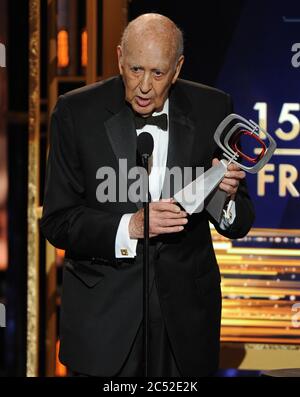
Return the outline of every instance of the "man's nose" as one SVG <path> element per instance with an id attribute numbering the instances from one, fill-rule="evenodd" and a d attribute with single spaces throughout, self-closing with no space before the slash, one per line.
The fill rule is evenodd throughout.
<path id="1" fill-rule="evenodd" d="M 141 92 L 145 94 L 149 92 L 151 90 L 152 86 L 151 76 L 145 73 L 140 83 L 140 88 Z"/>

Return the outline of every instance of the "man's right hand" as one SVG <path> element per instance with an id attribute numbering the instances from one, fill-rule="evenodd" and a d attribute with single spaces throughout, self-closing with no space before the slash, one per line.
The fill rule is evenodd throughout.
<path id="1" fill-rule="evenodd" d="M 151 202 L 149 205 L 149 237 L 154 237 L 160 234 L 162 234 L 181 232 L 188 221 L 186 212 L 181 210 L 179 206 L 176 204 L 174 199 L 170 199 L 168 200 L 161 200 L 157 202 Z M 131 218 L 129 224 L 129 232 L 130 238 L 136 239 L 144 237 L 144 209 L 139 209 Z"/>

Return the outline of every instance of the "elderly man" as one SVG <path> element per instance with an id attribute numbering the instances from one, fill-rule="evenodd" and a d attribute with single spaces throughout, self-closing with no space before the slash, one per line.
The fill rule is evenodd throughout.
<path id="1" fill-rule="evenodd" d="M 153 160 L 149 186 L 151 196 L 150 211 L 150 376 L 202 376 L 212 374 L 218 367 L 219 342 L 221 307 L 220 276 L 212 244 L 209 226 L 210 219 L 219 232 L 228 238 L 240 238 L 248 232 L 253 222 L 253 209 L 243 181 L 245 173 L 232 164 L 219 188 L 227 193 L 233 210 L 230 215 L 226 210 L 220 224 L 213 220 L 205 210 L 188 217 L 172 198 L 175 192 L 171 189 L 170 196 L 161 198 L 167 169 L 202 166 L 206 169 L 218 161 L 218 153 L 213 134 L 218 124 L 231 110 L 230 98 L 227 94 L 206 86 L 177 79 L 184 61 L 182 33 L 170 19 L 158 14 L 145 14 L 132 21 L 125 30 L 120 45 L 117 49 L 120 76 L 69 93 L 59 98 L 52 120 L 50 153 L 48 163 L 43 216 L 41 226 L 45 236 L 55 246 L 66 250 L 61 311 L 61 341 L 60 360 L 74 372 L 92 376 L 139 376 L 143 374 L 142 361 L 142 281 L 143 209 L 140 202 L 119 199 L 120 178 L 124 177 L 124 169 L 119 169 L 119 159 L 126 159 L 128 170 L 137 165 L 136 146 L 137 136 L 144 131 L 151 133 L 154 140 Z M 116 170 L 116 200 L 100 200 L 96 190 L 104 179 L 103 166 Z M 128 190 L 133 183 L 128 181 Z"/>

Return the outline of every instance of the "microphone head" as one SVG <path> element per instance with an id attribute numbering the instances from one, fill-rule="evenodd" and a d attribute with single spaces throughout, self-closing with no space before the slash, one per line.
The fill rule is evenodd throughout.
<path id="1" fill-rule="evenodd" d="M 154 143 L 153 138 L 151 134 L 147 132 L 142 132 L 137 138 L 137 149 L 138 153 L 142 156 L 146 155 L 150 157 L 152 154 L 154 146 Z"/>

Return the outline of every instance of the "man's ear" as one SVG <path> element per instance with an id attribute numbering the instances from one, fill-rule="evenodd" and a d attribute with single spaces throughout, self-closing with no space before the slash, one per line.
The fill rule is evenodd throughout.
<path id="1" fill-rule="evenodd" d="M 120 45 L 118 45 L 117 48 L 118 63 L 119 71 L 120 74 L 123 75 L 123 65 L 122 60 L 123 58 L 122 49 Z"/>
<path id="2" fill-rule="evenodd" d="M 176 81 L 178 77 L 181 70 L 182 66 L 184 62 L 184 57 L 185 56 L 181 55 L 178 60 L 176 65 L 175 72 L 174 76 L 172 80 L 172 84 L 174 84 Z"/>

